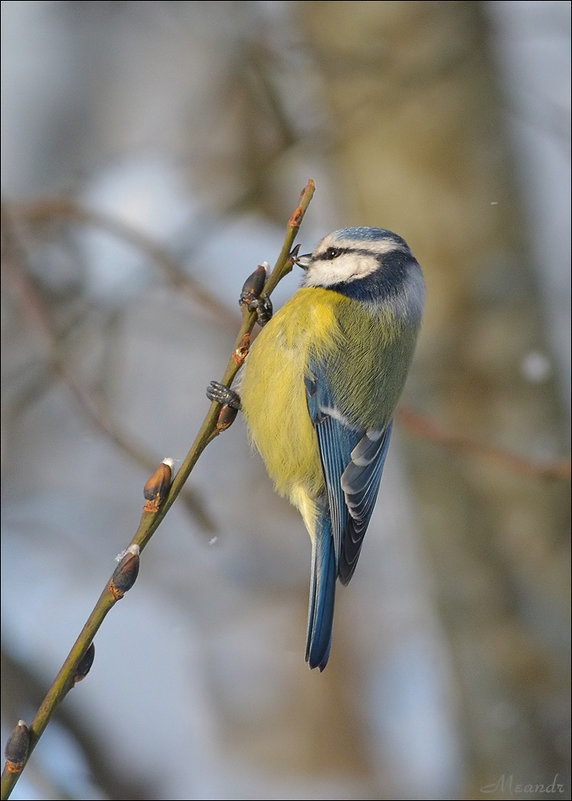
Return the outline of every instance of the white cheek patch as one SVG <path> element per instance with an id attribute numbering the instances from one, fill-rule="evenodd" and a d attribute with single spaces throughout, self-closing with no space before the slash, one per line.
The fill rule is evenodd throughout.
<path id="1" fill-rule="evenodd" d="M 307 271 L 303 286 L 330 286 L 345 282 L 361 279 L 375 272 L 379 267 L 378 258 L 374 255 L 353 252 L 343 254 L 331 260 L 319 260 L 312 262 Z"/>

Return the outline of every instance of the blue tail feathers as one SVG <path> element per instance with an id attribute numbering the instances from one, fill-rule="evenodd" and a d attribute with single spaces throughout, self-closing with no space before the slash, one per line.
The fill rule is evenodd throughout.
<path id="1" fill-rule="evenodd" d="M 336 576 L 336 564 L 334 546 L 329 516 L 325 515 L 319 523 L 315 536 L 312 540 L 312 564 L 306 658 L 310 668 L 319 668 L 321 672 L 326 666 L 330 653 L 332 637 Z"/>

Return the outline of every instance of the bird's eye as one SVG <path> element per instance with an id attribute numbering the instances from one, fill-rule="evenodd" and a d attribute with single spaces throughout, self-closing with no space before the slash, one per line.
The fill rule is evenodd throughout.
<path id="1" fill-rule="evenodd" d="M 326 251 L 325 255 L 327 259 L 334 259 L 339 256 L 342 252 L 342 250 L 338 248 L 331 247 L 326 250 Z"/>

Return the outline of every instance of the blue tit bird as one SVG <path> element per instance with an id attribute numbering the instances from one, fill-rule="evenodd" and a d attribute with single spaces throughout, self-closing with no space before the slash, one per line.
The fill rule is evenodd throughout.
<path id="1" fill-rule="evenodd" d="M 306 652 L 309 668 L 325 669 L 331 651 L 336 580 L 347 586 L 354 572 L 377 497 L 392 430 L 392 418 L 410 366 L 424 308 L 425 286 L 421 269 L 405 241 L 394 232 L 374 227 L 351 227 L 331 233 L 322 240 L 313 253 L 295 260 L 306 271 L 300 288 L 264 326 L 250 349 L 240 380 L 240 403 L 252 442 L 261 455 L 277 492 L 289 499 L 300 512 L 312 543 L 311 576 Z"/>

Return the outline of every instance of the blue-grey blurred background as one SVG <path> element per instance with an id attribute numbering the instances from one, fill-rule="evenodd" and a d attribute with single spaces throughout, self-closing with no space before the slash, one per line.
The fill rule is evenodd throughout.
<path id="1" fill-rule="evenodd" d="M 19 718 L 30 721 L 139 521 L 144 481 L 163 456 L 182 461 L 208 408 L 204 387 L 223 373 L 237 332 L 239 288 L 258 262 L 277 259 L 289 215 L 309 177 L 318 187 L 297 239 L 307 253 L 326 232 L 349 225 L 379 225 L 404 235 L 424 268 L 428 290 L 427 316 L 399 415 L 381 492 L 355 578 L 338 592 L 333 653 L 325 673 L 309 672 L 304 661 L 310 544 L 297 512 L 275 495 L 259 459 L 249 448 L 241 419 L 206 450 L 181 497 L 144 551 L 138 583 L 108 617 L 95 640 L 96 658 L 90 676 L 65 698 L 12 795 L 14 799 L 323 799 L 570 798 L 569 745 L 570 123 L 570 4 L 566 2 L 2 2 L 2 196 L 3 740 Z M 277 307 L 295 291 L 300 277 L 293 272 L 273 296 Z"/>

